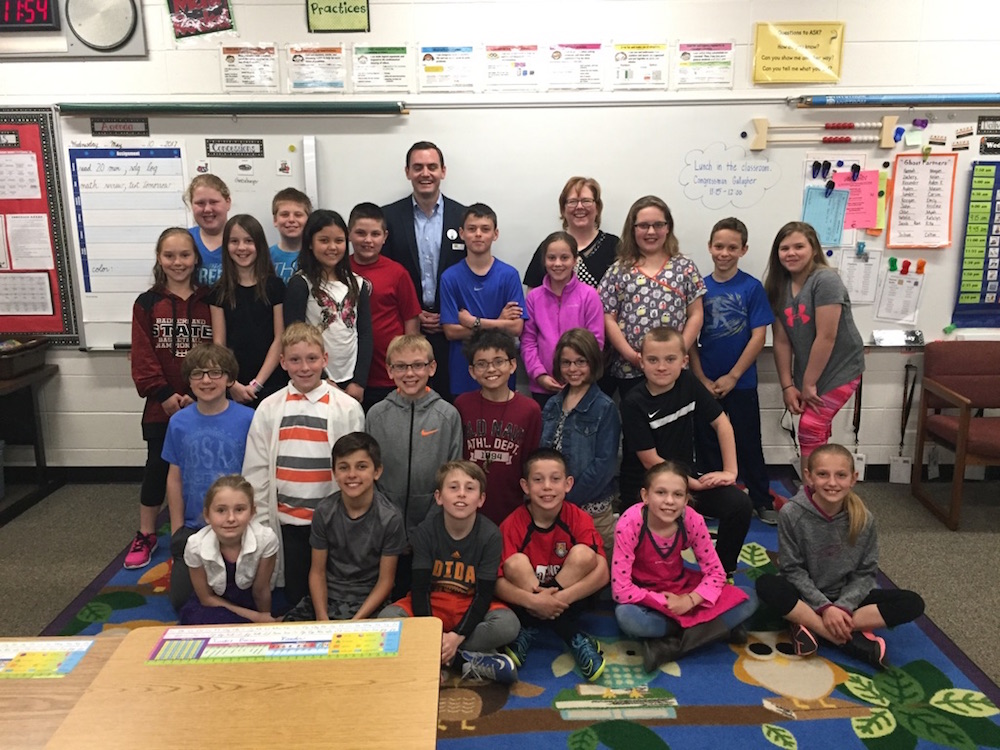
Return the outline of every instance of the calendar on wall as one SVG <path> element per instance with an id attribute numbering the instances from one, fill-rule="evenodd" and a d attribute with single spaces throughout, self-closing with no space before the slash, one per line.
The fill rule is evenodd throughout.
<path id="1" fill-rule="evenodd" d="M 54 140 L 55 114 L 52 108 L 15 108 L 0 108 L 0 335 L 13 338 L 46 335 L 55 343 L 78 344 L 77 323 L 71 271 L 69 266 L 60 167 Z"/>

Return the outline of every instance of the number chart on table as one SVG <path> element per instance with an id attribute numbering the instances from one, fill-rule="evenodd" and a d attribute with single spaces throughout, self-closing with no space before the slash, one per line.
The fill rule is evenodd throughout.
<path id="1" fill-rule="evenodd" d="M 200 662 L 261 662 L 298 659 L 363 658 L 391 657 L 398 654 L 402 621 L 317 623 L 273 626 L 235 627 L 168 628 L 150 654 L 148 661 L 155 664 L 172 664 Z"/>

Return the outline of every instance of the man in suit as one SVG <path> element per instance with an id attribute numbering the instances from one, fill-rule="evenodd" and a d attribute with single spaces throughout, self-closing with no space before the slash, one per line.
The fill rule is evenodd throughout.
<path id="1" fill-rule="evenodd" d="M 451 391 L 449 381 L 449 343 L 444 336 L 440 323 L 439 282 L 444 270 L 465 258 L 466 250 L 459 233 L 466 207 L 442 195 L 440 185 L 446 174 L 443 153 L 434 143 L 420 140 L 407 151 L 405 173 L 414 188 L 411 195 L 383 207 L 388 234 L 382 254 L 402 264 L 410 274 L 421 302 L 420 329 L 432 344 L 437 365 L 436 372 L 429 383 L 442 397 L 451 400 Z"/>

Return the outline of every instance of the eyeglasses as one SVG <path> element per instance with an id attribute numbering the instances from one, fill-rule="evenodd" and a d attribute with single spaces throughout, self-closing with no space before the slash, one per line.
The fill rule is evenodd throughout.
<path id="1" fill-rule="evenodd" d="M 576 368 L 581 369 L 590 365 L 586 359 L 581 358 L 572 360 L 562 359 L 560 361 L 560 366 L 565 369 L 572 368 Z"/>
<path id="2" fill-rule="evenodd" d="M 569 208 L 574 208 L 578 206 L 588 208 L 595 204 L 596 200 L 588 198 L 582 198 L 578 199 L 567 199 L 565 205 Z"/>
<path id="3" fill-rule="evenodd" d="M 422 374 L 431 363 L 429 362 L 402 363 L 389 365 L 389 370 L 394 374 L 401 375 L 411 370 L 418 375 Z"/>
<path id="4" fill-rule="evenodd" d="M 472 366 L 475 372 L 480 373 L 484 373 L 491 367 L 498 370 L 511 361 L 511 358 L 504 358 L 498 357 L 492 360 L 478 360 L 474 362 Z"/>
<path id="5" fill-rule="evenodd" d="M 221 369 L 196 369 L 191 371 L 190 376 L 190 380 L 195 381 L 201 380 L 207 375 L 210 380 L 217 380 L 223 377 L 226 373 Z"/>
<path id="6" fill-rule="evenodd" d="M 659 221 L 655 222 L 644 222 L 635 224 L 635 229 L 642 232 L 647 232 L 651 229 L 658 233 L 663 231 L 668 227 L 668 223 L 664 221 Z"/>

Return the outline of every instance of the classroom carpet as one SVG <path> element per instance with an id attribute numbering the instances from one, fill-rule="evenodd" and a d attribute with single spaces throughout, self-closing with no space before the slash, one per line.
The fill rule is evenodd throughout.
<path id="1" fill-rule="evenodd" d="M 601 641 L 606 660 L 606 671 L 595 684 L 584 681 L 570 653 L 553 634 L 539 634 L 513 686 L 450 677 L 442 687 L 439 702 L 438 747 L 447 750 L 498 750 L 540 747 L 576 750 L 637 750 L 733 747 L 786 749 L 831 747 L 894 750 L 1000 748 L 1000 690 L 926 617 L 887 633 L 889 669 L 879 672 L 828 645 L 808 659 L 792 655 L 786 628 L 779 617 L 761 608 L 747 624 L 751 634 L 747 645 L 712 644 L 650 674 L 643 671 L 640 644 L 619 634 L 608 600 L 584 617 L 583 627 Z M 122 569 L 124 550 L 41 635 L 85 635 L 177 621 L 166 594 L 169 579 L 168 528 L 162 527 L 152 565 L 136 572 Z M 754 520 L 742 552 L 736 582 L 748 586 L 763 573 L 776 571 L 777 531 Z M 791 494 L 793 487 L 775 481 L 776 494 Z M 880 586 L 891 587 L 892 582 L 880 575 Z"/>

